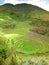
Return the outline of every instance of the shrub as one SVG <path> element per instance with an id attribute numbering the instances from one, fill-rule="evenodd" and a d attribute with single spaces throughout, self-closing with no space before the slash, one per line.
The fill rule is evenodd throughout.
<path id="1" fill-rule="evenodd" d="M 49 27 L 49 21 L 44 21 L 41 19 L 34 19 L 28 24 L 30 25 L 39 27 L 44 26 Z"/>
<path id="2" fill-rule="evenodd" d="M 1 36 L 0 37 L 0 57 L 6 59 L 7 57 L 6 53 L 7 55 L 8 45 L 6 42 L 6 38 Z"/>
<path id="3" fill-rule="evenodd" d="M 45 28 L 37 27 L 39 28 L 34 28 L 29 31 L 33 31 L 39 34 L 44 35 L 49 32 L 49 28 Z"/>
<path id="4" fill-rule="evenodd" d="M 15 28 L 16 27 L 16 23 L 15 23 L 11 21 L 6 21 L 8 22 L 5 22 L 1 24 L 0 24 L 2 28 Z"/>
<path id="5" fill-rule="evenodd" d="M 4 59 L 2 58 L 0 58 L 0 65 L 5 65 Z"/>

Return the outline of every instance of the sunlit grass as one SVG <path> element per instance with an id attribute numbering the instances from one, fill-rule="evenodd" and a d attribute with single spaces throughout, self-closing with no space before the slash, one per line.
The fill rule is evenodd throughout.
<path id="1" fill-rule="evenodd" d="M 19 37 L 23 36 L 20 34 L 6 34 L 4 35 L 6 38 L 10 38 Z"/>

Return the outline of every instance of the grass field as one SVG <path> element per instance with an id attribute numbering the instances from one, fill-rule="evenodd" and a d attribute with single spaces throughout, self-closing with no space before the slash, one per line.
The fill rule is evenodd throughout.
<path id="1" fill-rule="evenodd" d="M 11 4 L 6 4 L 2 6 L 0 6 L 0 65 L 49 65 L 49 18 L 48 20 L 49 16 L 49 12 L 46 11 L 38 7 L 30 5 L 25 4 L 15 5 L 15 6 Z"/>
<path id="2" fill-rule="evenodd" d="M 39 61 L 38 60 L 40 59 L 40 61 L 42 61 L 45 60 L 45 62 L 49 62 L 48 60 L 49 60 L 49 37 L 48 36 L 44 36 L 44 35 L 38 34 L 34 32 L 29 31 L 29 29 L 26 28 L 19 28 L 19 29 L 15 29 L 15 30 L 2 30 L 2 33 L 0 34 L 1 38 L 3 37 L 3 39 L 2 39 L 2 43 L 4 39 L 7 39 L 5 40 L 4 45 L 7 46 L 4 48 L 4 46 L 1 47 L 0 48 L 2 48 L 2 49 L 7 49 L 7 51 L 6 54 L 7 54 L 7 59 L 5 60 L 5 64 L 8 64 L 9 65 L 9 63 L 11 63 L 12 61 L 11 61 L 12 57 L 14 58 L 15 57 L 17 61 L 16 63 L 18 63 L 18 65 L 21 64 L 20 62 L 22 62 L 22 64 L 24 64 L 27 63 L 28 60 L 28 64 L 30 61 L 33 60 L 33 62 L 37 62 L 38 61 L 39 65 L 40 65 Z M 7 60 L 10 59 L 10 61 Z M 5 44 L 5 42 L 7 43 Z M 27 60 L 26 62 L 25 60 Z M 14 60 L 13 62 L 15 62 Z M 3 44 L 0 44 L 3 45 Z M 19 29 L 21 29 L 19 30 Z M 9 32 L 7 33 L 7 32 Z M 11 33 L 11 32 L 13 32 Z M 6 57 L 6 55 L 5 56 Z M 43 58 L 43 57 L 45 57 Z M 24 60 L 22 61 L 22 60 Z M 14 33 L 15 32 L 15 33 Z M 0 39 L 1 40 L 1 39 Z M 7 48 L 6 47 L 7 47 Z M 2 51 L 3 52 L 3 51 Z M 3 56 L 4 57 L 4 56 Z M 16 56 L 16 57 L 15 57 Z M 17 64 L 16 65 L 17 65 Z"/>

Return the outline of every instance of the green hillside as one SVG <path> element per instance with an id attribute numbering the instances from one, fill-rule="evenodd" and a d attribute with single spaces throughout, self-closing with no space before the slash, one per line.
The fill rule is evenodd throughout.
<path id="1" fill-rule="evenodd" d="M 42 9 L 36 6 L 34 6 L 30 4 L 25 4 L 25 3 L 23 4 L 19 4 L 15 5 L 9 4 L 5 4 L 1 6 L 0 7 L 0 63 L 1 61 L 0 65 L 23 65 L 21 64 L 26 65 L 33 65 L 31 64 L 30 63 L 32 58 L 35 62 L 37 61 L 40 60 L 40 63 L 38 64 L 38 61 L 37 64 L 36 63 L 34 64 L 36 65 L 40 65 L 41 61 L 43 64 L 41 65 L 49 65 L 45 63 L 46 60 L 49 64 L 48 60 L 49 62 L 49 12 Z M 28 60 L 30 61 L 28 63 L 30 64 L 24 64 L 26 63 L 25 60 L 29 61 Z"/>

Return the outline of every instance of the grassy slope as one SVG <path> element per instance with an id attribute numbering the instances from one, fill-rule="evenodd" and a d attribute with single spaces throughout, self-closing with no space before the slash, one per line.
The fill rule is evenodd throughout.
<path id="1" fill-rule="evenodd" d="M 47 34 L 46 36 L 44 35 L 38 34 L 35 32 L 36 33 L 29 31 L 30 29 L 35 27 L 36 29 L 38 27 L 37 23 L 36 25 L 34 24 L 30 25 L 29 23 L 33 23 L 31 22 L 35 20 L 33 19 L 37 19 L 38 22 L 38 19 L 42 20 L 43 22 L 40 27 L 41 29 L 41 27 L 44 28 L 42 27 L 47 28 L 48 27 L 49 29 L 49 25 L 47 27 L 47 24 L 49 24 L 48 22 L 49 22 L 49 12 L 46 11 L 42 9 L 35 6 L 30 5 L 26 4 L 22 4 L 16 5 L 15 6 L 10 4 L 6 4 L 2 6 L 0 6 L 0 34 L 6 35 L 7 34 L 16 34 L 16 36 L 14 37 L 13 36 L 9 38 L 10 39 L 12 40 L 10 41 L 12 42 L 8 41 L 8 43 L 15 44 L 14 47 L 14 49 L 15 47 L 17 51 L 20 52 L 30 54 L 36 53 L 34 54 L 39 53 L 44 53 L 49 52 L 49 35 L 47 38 Z M 17 39 L 17 34 L 22 35 L 22 37 L 20 36 L 19 38 L 19 35 Z M 14 23 L 15 27 L 14 28 L 12 27 Z M 9 27 L 9 28 L 6 26 L 7 24 Z M 46 21 L 46 25 L 45 23 Z M 47 33 L 49 34 L 49 32 Z M 11 39 L 12 38 L 13 37 L 13 39 Z M 12 44 L 11 46 L 13 46 Z"/>

